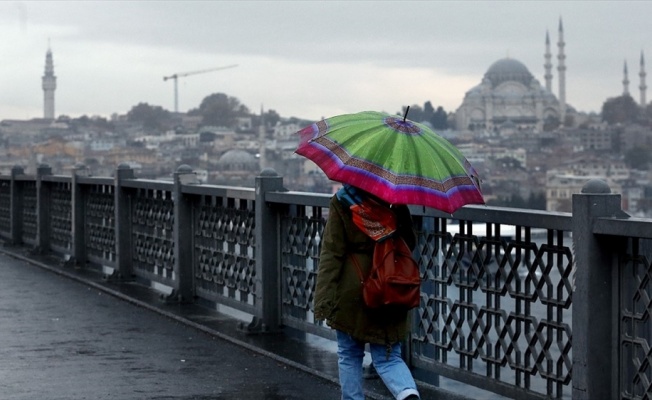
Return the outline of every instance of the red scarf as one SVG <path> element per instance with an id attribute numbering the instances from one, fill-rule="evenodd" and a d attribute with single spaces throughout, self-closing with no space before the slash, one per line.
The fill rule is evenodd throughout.
<path id="1" fill-rule="evenodd" d="M 369 196 L 364 195 L 364 192 L 346 184 L 337 194 L 338 199 L 344 204 L 349 206 L 352 213 L 352 219 L 355 225 L 371 238 L 375 241 L 381 241 L 391 236 L 396 230 L 396 218 L 394 212 L 388 207 L 376 201 Z"/>

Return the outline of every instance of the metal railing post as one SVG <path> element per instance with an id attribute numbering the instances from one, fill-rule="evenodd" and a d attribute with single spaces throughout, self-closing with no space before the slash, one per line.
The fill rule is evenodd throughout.
<path id="1" fill-rule="evenodd" d="M 605 398 L 619 398 L 616 394 L 618 387 L 618 310 L 614 298 L 617 294 L 618 274 L 617 265 L 617 251 L 624 251 L 623 242 L 613 237 L 602 236 L 593 234 L 594 221 L 599 217 L 621 217 L 625 215 L 621 209 L 621 195 L 612 193 L 605 181 L 591 180 L 582 188 L 582 193 L 573 195 L 572 202 L 572 219 L 575 272 L 575 289 L 573 293 L 573 317 L 572 321 L 573 351 L 572 381 L 573 387 L 572 396 L 573 400 L 589 400 Z"/>
<path id="2" fill-rule="evenodd" d="M 79 177 L 89 176 L 89 169 L 84 164 L 76 164 L 72 171 L 71 183 L 72 201 L 72 219 L 71 223 L 72 231 L 72 251 L 70 263 L 76 266 L 80 267 L 85 265 L 87 260 L 86 251 L 85 224 L 85 205 L 84 192 L 78 181 Z"/>
<path id="3" fill-rule="evenodd" d="M 37 167 L 36 181 L 37 203 L 36 217 L 37 219 L 37 230 L 36 247 L 35 251 L 38 253 L 46 253 L 50 248 L 50 215 L 51 193 L 51 189 L 49 185 L 43 183 L 43 176 L 52 175 L 52 170 L 50 166 L 46 164 L 42 164 Z"/>
<path id="4" fill-rule="evenodd" d="M 20 166 L 17 165 L 11 168 L 10 194 L 11 241 L 12 245 L 18 245 L 22 244 L 22 240 L 23 218 L 22 219 L 23 211 L 22 186 L 17 183 L 16 176 L 24 174 L 24 169 Z"/>
<path id="5" fill-rule="evenodd" d="M 280 229 L 277 213 L 265 200 L 265 193 L 272 191 L 284 191 L 282 176 L 272 169 L 264 169 L 255 179 L 255 250 L 256 272 L 255 284 L 256 296 L 256 314 L 248 328 L 249 331 L 266 332 L 277 331 L 281 325 L 280 274 L 279 270 L 280 264 L 279 243 Z"/>
<path id="6" fill-rule="evenodd" d="M 173 175 L 174 179 L 173 199 L 174 203 L 174 246 L 175 262 L 174 269 L 176 276 L 176 300 L 182 302 L 192 302 L 194 297 L 193 238 L 193 228 L 192 209 L 189 199 L 182 193 L 183 185 L 195 184 L 199 183 L 197 176 L 190 166 L 186 165 L 180 165 Z"/>
<path id="7" fill-rule="evenodd" d="M 114 205 L 115 219 L 114 228 L 116 252 L 116 266 L 117 278 L 121 280 L 131 280 L 132 274 L 132 249 L 131 245 L 132 241 L 131 232 L 131 198 L 123 189 L 123 181 L 135 178 L 134 170 L 127 164 L 120 164 L 117 168 L 114 179 Z"/>

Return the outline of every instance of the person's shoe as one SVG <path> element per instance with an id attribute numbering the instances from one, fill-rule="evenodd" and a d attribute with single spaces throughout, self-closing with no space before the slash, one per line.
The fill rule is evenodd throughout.
<path id="1" fill-rule="evenodd" d="M 410 395 L 403 400 L 418 400 L 420 399 L 419 396 L 413 394 L 411 395 Z"/>

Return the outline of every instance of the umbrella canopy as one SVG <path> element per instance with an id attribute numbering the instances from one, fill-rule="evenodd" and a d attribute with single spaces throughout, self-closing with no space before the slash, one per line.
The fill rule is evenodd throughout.
<path id="1" fill-rule="evenodd" d="M 332 117 L 315 123 L 299 131 L 300 143 L 296 152 L 316 163 L 330 179 L 360 188 L 392 204 L 409 204 L 422 205 L 451 213 L 467 204 L 484 204 L 477 173 L 456 147 L 424 125 L 409 120 L 399 116 L 379 112 L 367 111 L 354 114 L 348 114 Z"/>

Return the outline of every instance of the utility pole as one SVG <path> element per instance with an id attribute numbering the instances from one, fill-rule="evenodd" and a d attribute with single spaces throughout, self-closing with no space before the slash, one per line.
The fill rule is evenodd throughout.
<path id="1" fill-rule="evenodd" d="M 172 75 L 163 77 L 164 82 L 170 79 L 174 80 L 174 109 L 175 113 L 179 113 L 178 104 L 178 78 L 205 73 L 221 70 L 237 67 L 237 63 L 236 65 L 232 65 L 214 68 L 202 70 L 187 72 L 180 73 L 176 73 Z"/>

